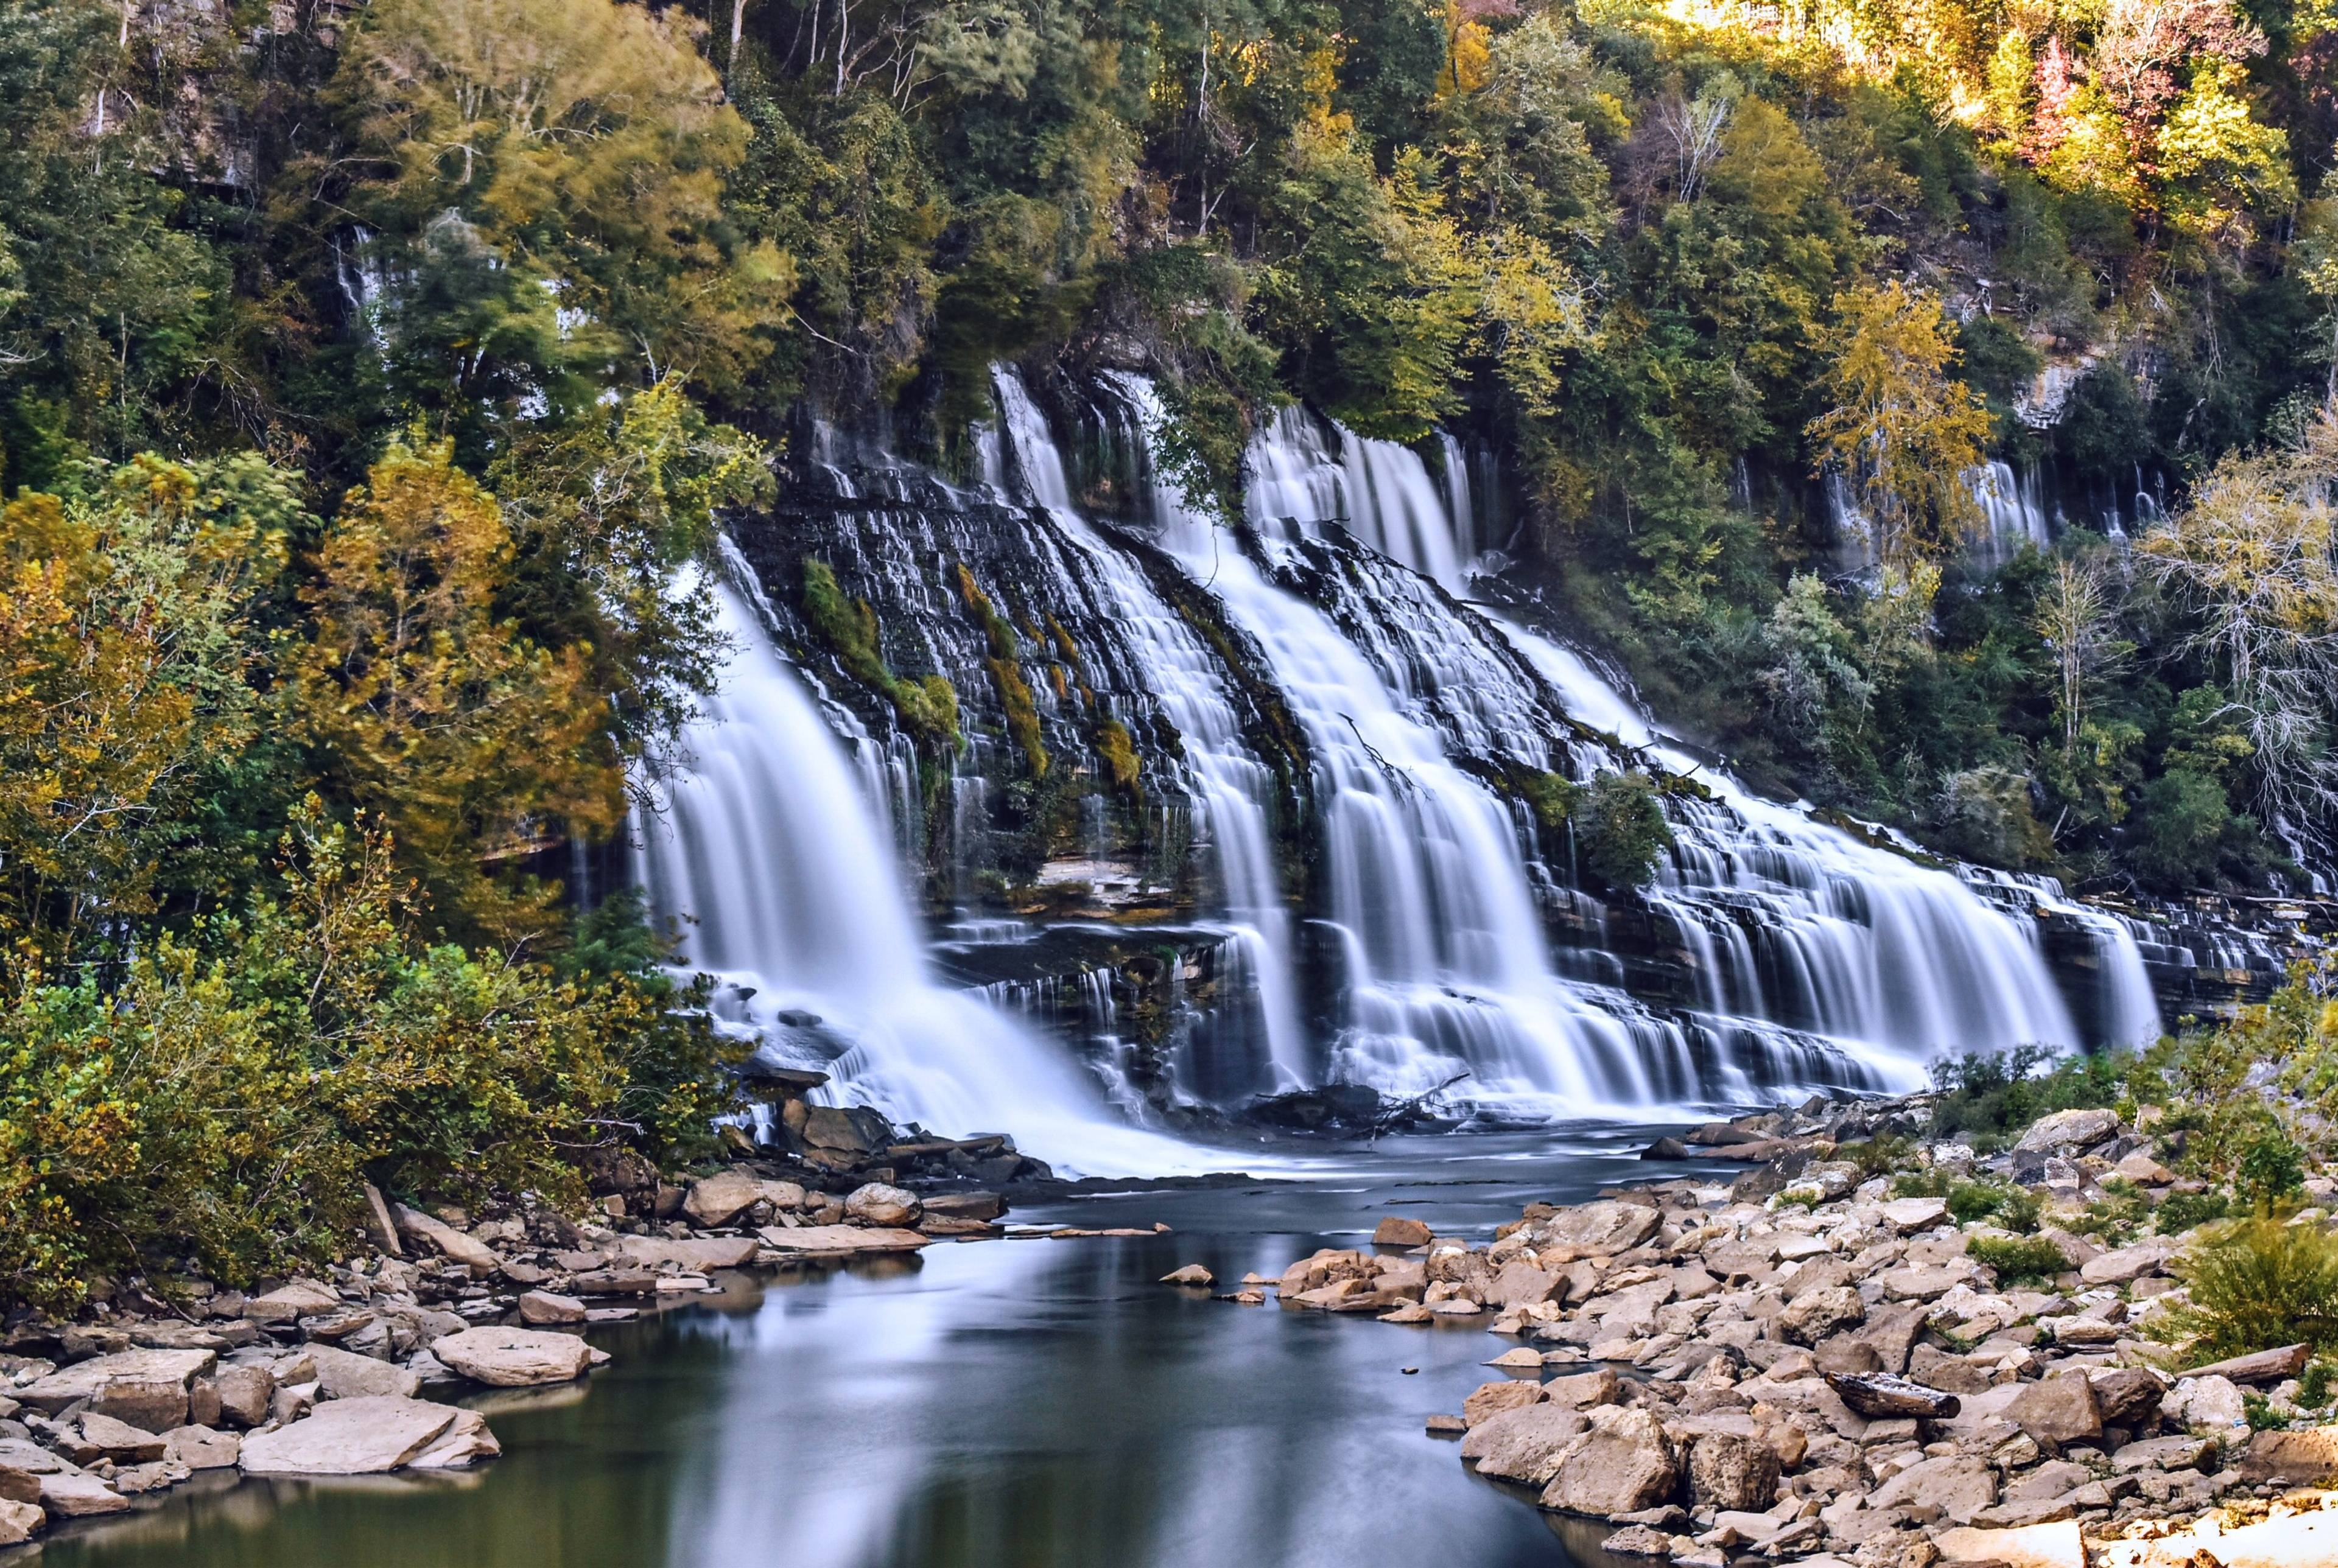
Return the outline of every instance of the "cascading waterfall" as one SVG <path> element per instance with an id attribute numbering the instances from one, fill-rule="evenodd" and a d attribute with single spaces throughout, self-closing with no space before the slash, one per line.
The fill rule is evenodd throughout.
<path id="1" fill-rule="evenodd" d="M 934 983 L 886 828 L 802 679 L 781 662 L 768 629 L 746 599 L 727 583 L 717 587 L 720 626 L 733 646 L 715 692 L 683 735 L 683 766 L 656 784 L 653 809 L 634 822 L 636 873 L 656 915 L 683 931 L 683 960 L 718 981 L 717 1014 L 788 1063 L 830 1072 L 835 1097 L 951 1134 L 1010 1131 L 1028 1151 L 1086 1174 L 1210 1169 L 1223 1162 L 1185 1144 L 1122 1125 L 1075 1063 L 967 994 Z"/>
<path id="2" fill-rule="evenodd" d="M 1244 507 L 1251 522 L 1264 532 L 1285 534 L 1336 522 L 1359 541 L 1451 591 L 1459 588 L 1471 549 L 1465 533 L 1469 525 L 1468 481 L 1457 443 L 1447 452 L 1448 490 L 1442 495 L 1417 455 L 1394 442 L 1362 437 L 1332 421 L 1329 436 L 1301 407 L 1280 409 L 1250 450 Z"/>

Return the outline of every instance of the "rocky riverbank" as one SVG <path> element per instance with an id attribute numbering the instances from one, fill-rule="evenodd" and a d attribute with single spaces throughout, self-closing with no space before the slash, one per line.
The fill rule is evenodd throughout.
<path id="1" fill-rule="evenodd" d="M 2003 1153 L 1982 1157 L 1967 1142 L 1924 1143 L 1930 1100 L 1921 1095 L 1891 1102 L 1828 1103 L 1714 1124 L 1650 1150 L 1656 1157 L 1715 1159 L 1716 1173 L 1617 1189 L 1572 1208 L 1532 1204 L 1488 1246 L 1443 1236 L 1416 1219 L 1382 1220 L 1369 1250 L 1328 1250 L 1292 1263 L 1278 1280 L 1250 1276 L 1224 1298 L 1417 1325 L 1477 1325 L 1520 1343 L 1488 1362 L 1498 1375 L 1429 1421 L 1479 1474 L 1530 1488 L 1542 1508 L 1610 1521 L 1607 1551 L 1704 1568 L 1796 1562 L 1832 1568 L 1924 1568 L 1940 1562 L 2030 1568 L 2228 1568 L 2338 1563 L 2338 1510 L 2317 1487 L 2338 1469 L 2327 1388 L 2301 1387 L 2306 1346 L 2196 1366 L 2163 1333 L 2196 1230 L 2161 1234 L 2156 1216 L 2181 1219 L 2188 1189 L 2154 1157 L 2148 1132 L 2105 1110 L 2068 1111 L 2039 1120 Z M 2330 1203 L 2333 1184 L 2312 1178 L 2308 1201 Z M 1169 1283 L 1206 1287 L 1206 1271 L 1180 1269 Z M 1735 1175 L 1718 1167 L 1731 1158 L 1761 1161 Z M 2012 1212 L 2030 1236 L 1989 1222 Z"/>
<path id="2" fill-rule="evenodd" d="M 496 1457 L 498 1443 L 483 1415 L 443 1401 L 476 1390 L 572 1383 L 610 1358 L 584 1339 L 584 1329 L 685 1304 L 722 1288 L 719 1277 L 1007 1234 L 1003 1197 L 973 1183 L 1047 1176 L 1002 1136 L 946 1141 L 893 1128 L 872 1111 L 809 1105 L 818 1074 L 792 1074 L 778 1092 L 765 1145 L 733 1134 L 731 1162 L 702 1173 L 663 1172 L 622 1152 L 593 1161 L 591 1210 L 571 1215 L 530 1197 L 481 1210 L 408 1208 L 368 1188 L 370 1230 L 332 1267 L 241 1292 L 192 1276 L 123 1281 L 75 1323 L 16 1312 L 0 1340 L 0 1547 L 27 1542 L 58 1521 L 126 1511 L 202 1472 L 232 1469 L 247 1475 L 339 1475 L 465 1468 Z"/>

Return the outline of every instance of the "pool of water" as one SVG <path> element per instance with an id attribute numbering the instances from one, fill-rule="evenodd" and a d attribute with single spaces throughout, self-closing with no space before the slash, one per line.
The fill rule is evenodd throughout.
<path id="1" fill-rule="evenodd" d="M 594 1335 L 617 1359 L 584 1387 L 483 1396 L 505 1457 L 464 1475 L 241 1483 L 206 1477 L 128 1515 L 63 1527 L 38 1551 L 43 1568 L 1178 1568 L 1252 1562 L 1282 1568 L 1600 1563 L 1603 1526 L 1539 1514 L 1520 1492 L 1475 1478 L 1422 1420 L 1458 1403 L 1507 1342 L 1471 1327 L 1407 1328 L 1225 1303 L 1154 1282 L 1176 1265 L 1202 1261 L 1227 1282 L 1252 1269 L 1271 1275 L 1319 1245 L 1357 1245 L 1382 1213 L 1415 1214 L 1446 1232 L 1483 1236 L 1533 1198 L 1575 1200 L 1606 1181 L 1655 1173 L 1629 1154 L 1649 1136 L 1642 1131 L 1405 1140 L 1312 1158 L 1299 1179 L 1053 1199 L 1014 1218 L 1093 1227 L 1169 1223 L 1164 1236 L 939 1244 L 917 1256 L 747 1279 L 689 1309 Z"/>

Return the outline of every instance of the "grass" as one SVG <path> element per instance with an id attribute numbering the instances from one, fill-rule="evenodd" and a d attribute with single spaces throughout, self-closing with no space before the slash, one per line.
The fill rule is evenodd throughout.
<path id="1" fill-rule="evenodd" d="M 2215 1234 L 2179 1266 L 2178 1272 L 2188 1289 L 2189 1301 L 2169 1311 L 2168 1331 L 2193 1343 L 2193 1354 L 2207 1360 L 2242 1355 L 2304 1341 L 2320 1351 L 2338 1350 L 2338 1239 L 2313 1225 L 2289 1225 L 2267 1218 L 2238 1221 Z"/>
<path id="2" fill-rule="evenodd" d="M 2001 1285 L 2026 1281 L 2048 1282 L 2068 1271 L 2070 1266 L 2058 1247 L 2046 1240 L 2029 1237 L 1975 1237 L 1969 1240 L 1966 1252 L 1977 1261 L 1997 1271 Z"/>

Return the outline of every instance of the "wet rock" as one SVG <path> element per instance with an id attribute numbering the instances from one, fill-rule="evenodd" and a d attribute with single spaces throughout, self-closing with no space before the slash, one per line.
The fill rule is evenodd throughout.
<path id="1" fill-rule="evenodd" d="M 1608 1518 L 1657 1505 L 1669 1498 L 1679 1482 L 1678 1458 L 1660 1423 L 1645 1409 L 1605 1405 L 1589 1412 L 1590 1430 L 1570 1441 L 1540 1499 L 1544 1508 Z"/>
<path id="2" fill-rule="evenodd" d="M 923 1211 L 919 1199 L 906 1190 L 881 1182 L 869 1182 L 856 1189 L 847 1198 L 844 1210 L 849 1220 L 863 1225 L 882 1228 L 897 1228 L 915 1225 Z"/>
<path id="3" fill-rule="evenodd" d="M 451 1370 L 476 1381 L 496 1387 L 526 1387 L 568 1382 L 583 1375 L 592 1363 L 591 1347 L 578 1336 L 516 1328 L 482 1328 L 435 1340 L 430 1352 Z"/>
<path id="4" fill-rule="evenodd" d="M 1215 1275 L 1202 1264 L 1195 1263 L 1183 1266 L 1162 1277 L 1159 1282 L 1176 1286 L 1208 1288 L 1215 1283 Z"/>
<path id="5" fill-rule="evenodd" d="M 454 1424 L 457 1412 L 450 1406 L 392 1396 L 330 1401 L 308 1416 L 274 1430 L 250 1436 L 243 1442 L 238 1463 L 246 1474 L 347 1475 L 397 1471 L 425 1450 Z"/>
<path id="6" fill-rule="evenodd" d="M 1430 1228 L 1420 1220 L 1389 1215 L 1380 1220 L 1373 1232 L 1372 1240 L 1375 1245 L 1409 1248 L 1425 1246 L 1433 1239 Z"/>
<path id="7" fill-rule="evenodd" d="M 1476 1461 L 1480 1475 L 1540 1486 L 1549 1484 L 1568 1445 L 1589 1428 L 1588 1418 L 1580 1411 L 1544 1402 L 1498 1411 L 1469 1429 L 1461 1448 L 1462 1458 Z"/>
<path id="8" fill-rule="evenodd" d="M 1688 1451 L 1688 1471 L 1691 1493 L 1699 1505 L 1720 1509 L 1756 1511 L 1769 1509 L 1776 1501 L 1781 1469 L 1779 1456 L 1772 1447 L 1756 1436 L 1727 1432 L 1711 1432 L 1696 1437 Z"/>
<path id="9" fill-rule="evenodd" d="M 945 1219 L 987 1222 L 998 1220 L 1007 1212 L 1007 1204 L 998 1193 L 987 1191 L 931 1194 L 922 1200 L 928 1219 Z"/>

